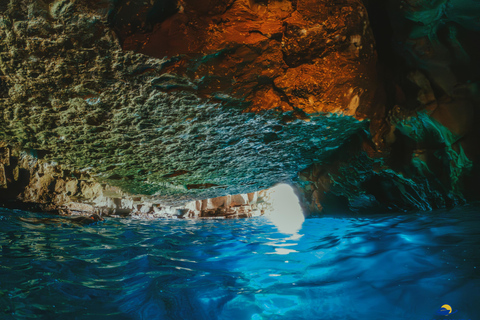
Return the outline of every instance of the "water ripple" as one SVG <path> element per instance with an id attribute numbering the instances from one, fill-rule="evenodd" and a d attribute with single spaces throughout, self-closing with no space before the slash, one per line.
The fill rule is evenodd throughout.
<path id="1" fill-rule="evenodd" d="M 227 320 L 296 319 L 434 319 L 436 310 L 446 302 L 455 308 L 462 319 L 478 319 L 480 315 L 476 305 L 480 295 L 480 232 L 480 216 L 477 208 L 469 207 L 449 211 L 404 215 L 381 215 L 366 217 L 329 217 L 306 220 L 298 235 L 281 234 L 272 223 L 265 219 L 210 221 L 146 221 L 131 219 L 108 219 L 103 223 L 83 228 L 69 224 L 67 218 L 53 218 L 47 215 L 0 209 L 0 319 L 7 319 L 223 319 Z M 19 220 L 20 216 L 26 218 L 48 218 L 39 224 Z"/>

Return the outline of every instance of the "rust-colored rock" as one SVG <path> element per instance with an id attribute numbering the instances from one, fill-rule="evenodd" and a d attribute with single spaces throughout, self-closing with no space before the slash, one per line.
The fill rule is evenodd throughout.
<path id="1" fill-rule="evenodd" d="M 24 201 L 42 203 L 95 202 L 98 196 L 83 180 L 69 176 L 66 172 L 84 172 L 94 182 L 116 187 L 119 191 L 102 190 L 108 207 L 119 212 L 128 208 L 148 212 L 151 205 L 135 203 L 123 204 L 125 192 L 136 198 L 150 197 L 147 203 L 177 205 L 191 201 L 235 194 L 244 194 L 269 188 L 277 183 L 293 181 L 299 171 L 324 158 L 352 135 L 364 130 L 369 123 L 358 121 L 371 111 L 375 90 L 375 53 L 367 16 L 361 1 L 226 1 L 120 1 L 116 2 L 81 0 L 73 2 L 66 0 L 41 1 L 20 0 L 1 7 L 0 27 L 0 77 L 1 81 L 0 134 L 5 143 L 35 160 L 5 167 L 7 188 Z M 60 178 L 42 173 L 42 165 L 51 165 L 66 174 Z"/>
<path id="2" fill-rule="evenodd" d="M 0 200 L 5 205 L 11 201 L 39 204 L 43 210 L 88 211 L 118 215 L 137 214 L 163 216 L 248 216 L 260 196 L 254 193 L 284 181 L 299 184 L 306 206 L 312 213 L 340 205 L 356 211 L 366 208 L 429 210 L 465 202 L 466 189 L 475 190 L 480 159 L 478 119 L 479 88 L 478 79 L 478 47 L 468 42 L 478 38 L 478 21 L 473 18 L 480 7 L 455 0 L 430 2 L 422 0 L 306 0 L 300 1 L 226 0 L 104 1 L 82 0 L 13 0 L 0 6 Z M 369 18 L 375 26 L 378 60 Z M 190 202 L 192 211 L 178 207 Z M 472 199 L 480 195 L 472 191 Z"/>
<path id="3" fill-rule="evenodd" d="M 352 0 L 346 1 L 262 1 L 248 0 L 199 2 L 186 0 L 179 3 L 179 11 L 157 25 L 151 32 L 134 34 L 126 37 L 123 43 L 124 50 L 133 50 L 155 57 L 177 57 L 175 62 L 165 70 L 200 80 L 197 92 L 211 97 L 217 93 L 230 94 L 251 102 L 250 112 L 277 108 L 283 110 L 300 109 L 307 113 L 334 112 L 361 118 L 372 114 L 372 102 L 376 91 L 375 56 L 374 43 L 368 23 L 367 14 L 361 1 Z M 117 28 L 121 35 L 123 29 Z"/>

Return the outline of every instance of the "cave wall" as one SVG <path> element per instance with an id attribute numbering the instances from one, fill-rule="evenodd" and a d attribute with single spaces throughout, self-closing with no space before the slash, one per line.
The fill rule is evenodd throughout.
<path id="1" fill-rule="evenodd" d="M 361 1 L 289 1 L 224 0 L 220 1 L 178 1 L 178 11 L 174 13 L 165 8 L 171 14 L 160 18 L 161 22 L 152 27 L 148 17 L 156 13 L 155 5 L 161 3 L 165 6 L 175 1 L 157 1 L 146 9 L 142 1 L 118 2 L 110 16 L 111 24 L 121 40 L 123 49 L 137 51 L 153 57 L 162 58 L 176 56 L 175 62 L 168 67 L 169 72 L 195 79 L 201 79 L 197 84 L 196 91 L 198 95 L 227 94 L 250 102 L 246 111 L 258 112 L 273 109 L 288 111 L 299 109 L 308 114 L 320 112 L 330 112 L 361 117 L 371 113 L 373 98 L 376 92 L 375 71 L 376 59 L 372 34 L 368 24 L 367 13 Z"/>
<path id="2" fill-rule="evenodd" d="M 91 1 L 13 1 L 2 5 L 0 36 L 0 66 L 3 89 L 0 133 L 3 144 L 19 153 L 41 154 L 38 160 L 63 170 L 87 172 L 96 181 L 115 186 L 132 195 L 146 195 L 172 205 L 230 194 L 246 193 L 268 188 L 279 182 L 293 180 L 298 172 L 331 153 L 350 136 L 367 128 L 369 124 L 363 120 L 370 111 L 376 91 L 374 70 L 375 54 L 365 9 L 359 1 L 319 1 L 315 10 L 306 2 L 275 1 L 269 2 L 231 1 L 207 2 L 201 6 L 196 2 L 178 2 L 172 11 L 160 3 Z M 164 12 L 163 17 L 152 19 L 152 13 Z"/>
<path id="3" fill-rule="evenodd" d="M 6 159 L 0 166 L 0 197 L 4 206 L 18 202 L 40 204 L 44 210 L 82 207 L 114 213 L 153 212 L 154 208 L 183 206 L 187 203 L 266 189 L 281 181 L 296 184 L 308 213 L 332 210 L 426 210 L 460 204 L 480 197 L 478 187 L 478 125 L 479 82 L 478 3 L 470 1 L 341 0 L 270 1 L 244 0 L 167 1 L 13 0 L 0 4 L 0 140 L 3 157 L 17 161 L 13 167 Z M 55 185 L 85 183 L 75 195 Z M 215 208 L 193 210 L 197 216 Z M 21 180 L 15 170 L 26 173 Z M 228 209 L 224 204 L 219 216 Z"/>
<path id="4" fill-rule="evenodd" d="M 148 196 L 131 195 L 114 186 L 99 182 L 88 174 L 87 170 L 73 171 L 42 161 L 37 154 L 30 154 L 3 146 L 0 150 L 0 206 L 16 208 L 33 211 L 45 211 L 60 214 L 88 215 L 94 213 L 104 216 L 124 217 L 129 216 L 140 217 L 144 219 L 173 218 L 195 219 L 224 218 L 243 218 L 263 215 L 267 207 L 272 205 L 268 203 L 269 190 L 262 190 L 246 194 L 230 195 L 188 202 L 179 206 L 169 206 L 160 201 Z"/>
<path id="5" fill-rule="evenodd" d="M 478 41 L 480 34 L 480 4 L 474 1 L 401 1 L 397 0 L 381 1 L 370 0 L 365 2 L 375 37 L 378 56 L 377 70 L 379 78 L 384 79 L 386 124 L 379 127 L 381 148 L 372 149 L 366 139 L 357 139 L 347 145 L 326 163 L 313 166 L 300 174 L 309 209 L 314 212 L 322 211 L 326 206 L 334 210 L 372 211 L 376 209 L 385 210 L 428 210 L 453 206 L 478 200 L 480 193 L 478 164 L 480 131 L 477 124 L 480 120 L 479 107 L 480 47 Z"/>

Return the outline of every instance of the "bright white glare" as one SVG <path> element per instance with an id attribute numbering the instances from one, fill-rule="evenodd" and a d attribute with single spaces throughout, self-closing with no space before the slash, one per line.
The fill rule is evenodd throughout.
<path id="1" fill-rule="evenodd" d="M 300 230 L 305 219 L 299 200 L 292 187 L 286 184 L 280 184 L 270 189 L 269 188 L 267 203 L 268 201 L 271 205 L 265 212 L 266 217 L 268 217 L 281 233 L 290 234 L 295 234 Z"/>
<path id="2" fill-rule="evenodd" d="M 265 254 L 269 254 L 286 255 L 291 253 L 295 253 L 298 252 L 298 251 L 290 249 L 279 248 L 275 248 L 275 250 L 276 251 L 267 253 Z"/>

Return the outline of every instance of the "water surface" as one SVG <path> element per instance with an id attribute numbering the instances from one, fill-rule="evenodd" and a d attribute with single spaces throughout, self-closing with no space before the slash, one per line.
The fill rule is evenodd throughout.
<path id="1" fill-rule="evenodd" d="M 173 220 L 149 221 L 107 218 L 105 222 L 85 227 L 69 224 L 67 218 L 38 224 L 22 221 L 16 217 L 51 217 L 50 215 L 0 209 L 0 319 L 210 319 L 240 320 L 281 319 L 416 319 L 421 320 L 446 318 L 435 313 L 445 303 L 458 311 L 447 319 L 480 319 L 480 210 L 471 206 L 453 210 L 403 215 L 381 215 L 366 217 L 330 217 L 307 219 L 297 235 L 279 233 L 276 227 L 266 218 L 238 220 L 197 221 Z"/>

